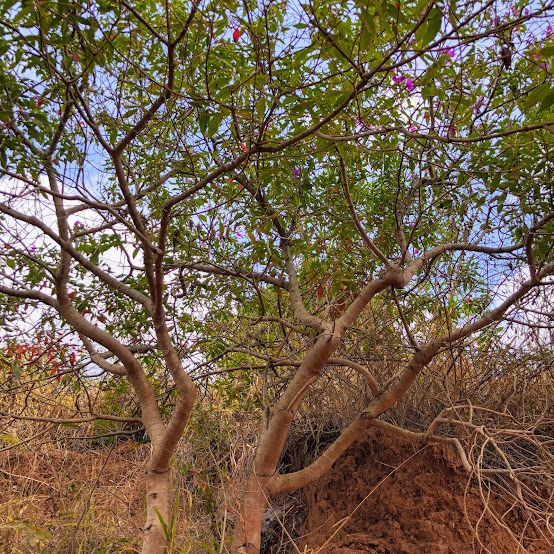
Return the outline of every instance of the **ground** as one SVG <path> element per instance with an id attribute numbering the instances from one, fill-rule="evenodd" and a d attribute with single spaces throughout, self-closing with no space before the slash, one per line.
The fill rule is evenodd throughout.
<path id="1" fill-rule="evenodd" d="M 375 430 L 348 450 L 330 472 L 297 496 L 287 498 L 265 531 L 263 554 L 298 552 L 290 543 L 288 535 L 297 536 L 298 549 L 309 554 L 458 554 L 473 553 L 512 554 L 549 554 L 554 552 L 554 545 L 546 542 L 519 511 L 512 509 L 501 497 L 490 494 L 486 503 L 482 502 L 476 480 L 469 481 L 453 451 L 442 445 L 423 445 Z M 24 449 L 8 451 L 0 460 L 0 552 L 51 552 L 121 553 L 134 551 L 139 546 L 145 501 L 139 484 L 149 446 L 126 444 L 115 448 L 83 451 Z M 176 540 L 181 549 L 174 551 L 201 554 L 211 551 L 226 552 L 227 545 L 220 551 L 218 540 L 222 526 L 221 510 L 206 510 L 206 504 L 194 499 L 199 489 L 193 480 L 181 479 L 180 508 Z M 529 538 L 520 541 L 524 530 Z M 234 517 L 229 513 L 227 525 Z M 280 520 L 288 527 L 284 532 Z"/>
<path id="2" fill-rule="evenodd" d="M 468 475 L 463 471 L 454 451 L 443 445 L 425 445 L 373 430 L 366 439 L 352 446 L 327 474 L 305 491 L 307 510 L 302 548 L 328 554 L 459 554 L 473 552 L 500 554 L 522 553 L 547 554 L 554 552 L 554 546 L 544 540 L 527 540 L 522 544 L 518 536 L 525 530 L 536 539 L 541 535 L 526 523 L 526 519 L 521 512 L 514 510 L 500 497 L 491 494 L 486 505 L 481 499 L 475 479 L 468 483 Z M 506 527 L 511 528 L 515 535 L 507 531 Z"/>

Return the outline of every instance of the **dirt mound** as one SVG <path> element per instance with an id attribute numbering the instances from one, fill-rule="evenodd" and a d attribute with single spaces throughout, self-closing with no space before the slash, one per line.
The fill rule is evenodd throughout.
<path id="1" fill-rule="evenodd" d="M 392 437 L 379 430 L 374 430 L 363 440 L 350 447 L 329 473 L 305 490 L 307 501 L 307 516 L 300 550 L 307 546 L 310 551 L 328 554 L 457 554 L 473 552 L 489 552 L 493 554 L 525 553 L 545 554 L 554 552 L 554 545 L 547 542 L 528 523 L 523 515 L 508 505 L 500 498 L 489 495 L 487 504 L 483 502 L 474 484 L 468 487 L 468 478 L 454 452 L 442 445 L 422 445 L 397 436 Z M 523 535 L 527 536 L 523 543 L 518 540 Z"/>

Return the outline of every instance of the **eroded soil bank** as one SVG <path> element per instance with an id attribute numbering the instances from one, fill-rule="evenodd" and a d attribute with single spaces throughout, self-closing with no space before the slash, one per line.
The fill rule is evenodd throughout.
<path id="1" fill-rule="evenodd" d="M 300 550 L 330 554 L 458 554 L 476 552 L 489 552 L 495 554 L 525 553 L 554 554 L 554 545 L 548 543 L 527 523 L 527 519 L 519 510 L 510 510 L 510 505 L 497 495 L 488 495 L 488 504 L 482 501 L 477 484 L 473 481 L 468 488 L 468 476 L 463 471 L 455 453 L 442 445 L 427 446 L 375 430 L 364 440 L 353 445 L 335 465 L 332 471 L 305 491 L 307 514 L 303 528 L 304 536 L 300 541 Z M 531 537 L 521 542 L 519 538 L 524 530 Z M 502 526 L 511 528 L 515 537 Z"/>

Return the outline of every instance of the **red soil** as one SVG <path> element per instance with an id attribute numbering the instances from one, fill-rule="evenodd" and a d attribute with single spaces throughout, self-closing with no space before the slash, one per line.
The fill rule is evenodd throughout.
<path id="1" fill-rule="evenodd" d="M 474 484 L 466 491 L 468 479 L 453 451 L 441 445 L 424 445 L 375 430 L 364 440 L 350 447 L 329 472 L 305 491 L 307 502 L 307 517 L 300 549 L 328 554 L 459 554 L 463 553 L 522 554 L 526 552 L 534 554 L 554 554 L 554 543 L 536 539 L 539 535 L 516 509 L 506 513 L 509 507 L 502 499 L 489 497 L 487 512 Z M 501 524 L 510 528 L 517 538 L 524 529 L 527 536 L 523 544 L 511 535 Z"/>

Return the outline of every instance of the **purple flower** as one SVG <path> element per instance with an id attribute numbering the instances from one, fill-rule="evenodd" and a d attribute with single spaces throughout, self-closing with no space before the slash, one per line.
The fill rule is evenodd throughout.
<path id="1" fill-rule="evenodd" d="M 455 54 L 454 50 L 450 49 L 446 49 L 441 51 L 441 54 L 450 58 L 451 61 L 454 58 Z"/>
<path id="2" fill-rule="evenodd" d="M 407 87 L 408 91 L 412 91 L 414 89 L 414 85 L 412 80 L 408 78 L 406 78 L 406 89 Z"/>
<path id="3" fill-rule="evenodd" d="M 416 132 L 417 132 L 417 128 L 413 126 L 412 125 L 409 129 L 409 131 L 413 133 Z"/>
<path id="4" fill-rule="evenodd" d="M 300 174 L 300 169 L 296 168 L 292 168 L 291 171 L 293 178 L 299 178 Z"/>
<path id="5" fill-rule="evenodd" d="M 393 76 L 392 78 L 394 82 L 399 83 L 403 82 L 406 79 L 405 76 Z"/>

